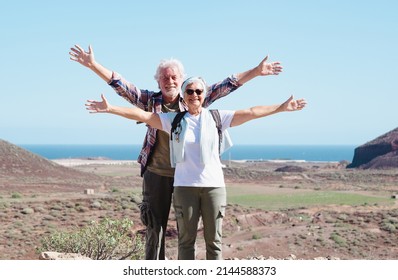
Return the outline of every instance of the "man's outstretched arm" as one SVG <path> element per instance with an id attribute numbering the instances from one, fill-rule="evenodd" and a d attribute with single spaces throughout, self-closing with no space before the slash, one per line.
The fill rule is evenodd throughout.
<path id="1" fill-rule="evenodd" d="M 257 66 L 247 71 L 240 73 L 236 74 L 236 77 L 239 84 L 242 85 L 245 83 L 258 76 L 278 75 L 282 72 L 283 68 L 280 62 L 277 62 L 279 61 L 267 63 L 268 58 L 268 54 Z"/>
<path id="2" fill-rule="evenodd" d="M 107 83 L 111 83 L 110 82 L 112 78 L 112 71 L 108 69 L 100 64 L 95 60 L 94 53 L 92 48 L 90 44 L 87 52 L 82 48 L 78 45 L 75 45 L 75 46 L 71 48 L 69 53 L 70 55 L 70 59 L 77 62 L 86 67 L 90 69 L 95 73 Z"/>

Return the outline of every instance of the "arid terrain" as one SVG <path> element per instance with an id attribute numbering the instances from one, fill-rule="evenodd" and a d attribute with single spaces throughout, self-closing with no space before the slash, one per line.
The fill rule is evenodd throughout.
<path id="1" fill-rule="evenodd" d="M 224 259 L 262 258 L 289 259 L 398 259 L 398 200 L 394 197 L 398 192 L 398 170 L 369 170 L 345 169 L 345 163 L 281 162 L 226 162 L 225 175 L 229 202 L 223 228 Z M 41 239 L 55 230 L 71 230 L 77 226 L 83 226 L 92 220 L 98 220 L 105 217 L 119 219 L 127 217 L 134 221 L 134 228 L 137 234 L 142 234 L 144 229 L 139 218 L 138 204 L 141 199 L 141 180 L 138 163 L 94 159 L 80 160 L 67 159 L 52 162 L 17 150 L 11 152 L 16 157 L 0 160 L 0 259 L 38 259 L 39 253 L 36 249 Z M 167 255 L 169 259 L 176 259 L 177 231 L 173 213 L 171 213 L 167 237 Z M 200 227 L 198 243 L 198 259 L 204 259 L 202 232 Z M 339 202 L 328 200 L 328 195 L 338 195 L 343 198 L 353 196 L 352 200 Z M 315 197 L 314 201 L 296 200 L 301 197 Z M 85 194 L 86 189 L 93 189 L 95 194 Z M 277 199 L 282 200 L 282 206 L 275 203 Z M 244 196 L 252 197 L 247 201 L 243 200 Z"/>

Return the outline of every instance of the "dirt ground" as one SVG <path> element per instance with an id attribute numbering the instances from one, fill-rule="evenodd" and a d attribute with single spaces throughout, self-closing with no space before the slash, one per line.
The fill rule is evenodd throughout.
<path id="1" fill-rule="evenodd" d="M 227 162 L 224 170 L 227 186 L 227 192 L 258 193 L 291 195 L 324 191 L 361 194 L 368 197 L 387 198 L 380 203 L 360 203 L 356 205 L 326 204 L 322 202 L 300 207 L 283 207 L 279 209 L 267 209 L 266 205 L 253 207 L 229 203 L 223 225 L 223 254 L 225 259 L 246 259 L 250 258 L 281 259 L 398 259 L 398 203 L 394 197 L 398 192 L 398 170 L 362 170 L 344 169 L 344 163 L 326 163 L 288 162 Z M 40 244 L 40 239 L 56 230 L 67 230 L 86 225 L 89 221 L 104 218 L 132 218 L 137 234 L 141 234 L 144 230 L 139 218 L 138 204 L 141 198 L 141 180 L 138 163 L 132 162 L 120 162 L 68 160 L 55 162 L 65 169 L 55 175 L 33 172 L 0 174 L 0 259 L 11 259 L 22 260 L 39 259 L 36 249 Z M 176 260 L 177 252 L 177 240 L 175 219 L 172 211 L 167 232 L 167 258 Z M 197 259 L 204 259 L 205 255 L 202 226 L 198 230 Z M 85 194 L 86 189 L 93 189 L 95 194 Z"/>

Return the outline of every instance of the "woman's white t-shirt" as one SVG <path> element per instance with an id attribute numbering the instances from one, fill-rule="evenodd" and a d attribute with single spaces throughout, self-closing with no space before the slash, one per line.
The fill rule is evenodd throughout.
<path id="1" fill-rule="evenodd" d="M 185 116 L 188 125 L 186 133 L 184 151 L 184 160 L 176 164 L 174 179 L 174 186 L 211 187 L 225 187 L 223 172 L 218 149 L 214 149 L 208 164 L 204 165 L 200 159 L 200 124 L 201 114 L 197 116 L 193 116 L 187 112 Z M 222 130 L 229 128 L 235 111 L 225 110 L 219 110 L 222 126 Z M 167 112 L 162 114 L 159 114 L 163 130 L 170 133 L 171 129 L 171 121 Z M 218 140 L 217 130 L 215 130 L 214 137 Z"/>

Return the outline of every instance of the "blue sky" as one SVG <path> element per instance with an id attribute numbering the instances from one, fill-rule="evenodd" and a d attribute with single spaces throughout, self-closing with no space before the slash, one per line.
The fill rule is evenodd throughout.
<path id="1" fill-rule="evenodd" d="M 397 127 L 398 82 L 398 1 L 250 1 L 74 1 L 17 1 L 1 1 L 0 20 L 1 60 L 0 75 L 0 138 L 16 144 L 141 144 L 146 130 L 145 126 L 111 115 L 88 114 L 84 107 L 85 99 L 98 99 L 103 92 L 112 104 L 128 106 L 127 102 L 116 95 L 110 87 L 88 69 L 69 59 L 69 48 L 77 43 L 86 49 L 90 43 L 93 47 L 97 61 L 109 68 L 118 72 L 141 88 L 154 90 L 158 88 L 153 76 L 160 59 L 173 57 L 182 61 L 188 75 L 201 75 L 210 84 L 218 81 L 231 74 L 255 67 L 268 53 L 271 61 L 281 61 L 285 71 L 279 76 L 257 78 L 225 98 L 213 104 L 212 108 L 236 110 L 260 105 L 281 103 L 290 95 L 307 98 L 308 106 L 304 111 L 280 114 L 254 121 L 230 130 L 235 144 L 337 144 L 360 145 Z"/>

